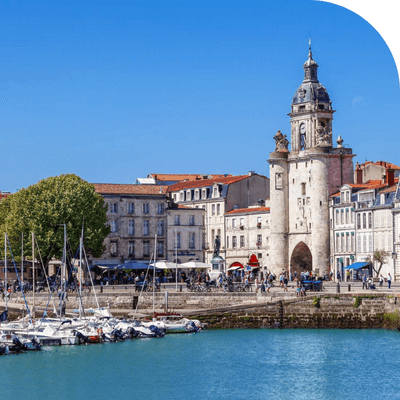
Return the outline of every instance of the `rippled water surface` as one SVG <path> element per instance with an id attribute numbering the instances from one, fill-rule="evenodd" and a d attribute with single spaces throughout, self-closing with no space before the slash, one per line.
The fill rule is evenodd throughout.
<path id="1" fill-rule="evenodd" d="M 220 330 L 188 335 L 171 335 L 161 339 L 144 339 L 112 344 L 65 347 L 47 347 L 42 352 L 0 357 L 1 399 L 178 399 L 380 399 L 400 399 L 400 332 L 379 330 Z"/>

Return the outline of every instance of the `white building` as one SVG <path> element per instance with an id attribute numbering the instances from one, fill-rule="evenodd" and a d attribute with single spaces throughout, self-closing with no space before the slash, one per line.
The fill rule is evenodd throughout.
<path id="1" fill-rule="evenodd" d="M 270 211 L 269 207 L 255 205 L 247 208 L 230 210 L 225 215 L 225 232 L 226 236 L 225 240 L 226 246 L 226 267 L 228 272 L 237 269 L 256 269 L 265 273 L 267 271 L 269 263 L 269 252 L 270 248 L 269 244 L 270 236 Z"/>
<path id="2" fill-rule="evenodd" d="M 188 207 L 199 208 L 205 210 L 205 217 L 204 224 L 205 228 L 203 241 L 205 250 L 204 261 L 208 264 L 213 256 L 213 244 L 217 235 L 220 240 L 220 256 L 225 259 L 226 255 L 225 230 L 225 213 L 233 209 L 246 208 L 250 205 L 256 203 L 260 200 L 264 201 L 269 195 L 269 180 L 267 177 L 251 172 L 247 175 L 233 176 L 193 181 L 181 182 L 169 186 L 168 191 L 174 203 Z"/>

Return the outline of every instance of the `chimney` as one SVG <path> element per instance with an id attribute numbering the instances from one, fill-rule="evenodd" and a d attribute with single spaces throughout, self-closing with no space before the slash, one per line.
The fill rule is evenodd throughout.
<path id="1" fill-rule="evenodd" d="M 358 184 L 362 184 L 363 182 L 362 172 L 363 172 L 360 166 L 357 161 L 356 166 L 356 183 Z"/>
<path id="2" fill-rule="evenodd" d="M 386 171 L 386 181 L 389 187 L 394 185 L 394 169 L 387 168 Z"/>

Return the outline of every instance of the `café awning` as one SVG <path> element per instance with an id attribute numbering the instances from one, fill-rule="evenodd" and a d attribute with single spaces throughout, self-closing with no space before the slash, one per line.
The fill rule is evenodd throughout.
<path id="1" fill-rule="evenodd" d="M 369 267 L 370 264 L 365 262 L 357 262 L 345 267 L 344 270 L 358 270 L 360 269 Z"/>

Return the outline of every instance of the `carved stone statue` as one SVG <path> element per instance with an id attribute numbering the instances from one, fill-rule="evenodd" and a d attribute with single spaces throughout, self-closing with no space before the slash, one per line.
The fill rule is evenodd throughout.
<path id="1" fill-rule="evenodd" d="M 220 244 L 220 240 L 218 235 L 216 235 L 214 242 L 214 251 L 213 256 L 216 257 L 214 256 L 219 256 Z"/>
<path id="2" fill-rule="evenodd" d="M 289 142 L 286 135 L 283 135 L 279 129 L 277 133 L 274 137 L 276 143 L 276 147 L 275 151 L 286 150 L 288 150 L 288 146 Z"/>
<path id="3" fill-rule="evenodd" d="M 332 132 L 329 132 L 328 128 L 323 126 L 320 123 L 318 127 L 316 130 L 316 147 L 330 147 L 332 142 L 331 140 L 332 134 Z"/>

